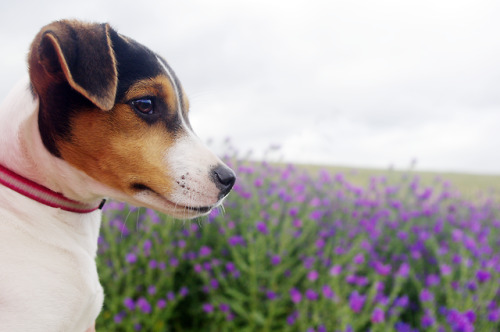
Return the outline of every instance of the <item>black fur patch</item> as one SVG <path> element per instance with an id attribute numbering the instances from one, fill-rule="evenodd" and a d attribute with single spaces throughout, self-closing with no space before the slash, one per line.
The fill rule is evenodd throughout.
<path id="1" fill-rule="evenodd" d="M 138 81 L 149 78 L 153 78 L 161 74 L 165 74 L 168 77 L 159 61 L 160 57 L 144 46 L 131 39 L 125 39 L 115 31 L 111 30 L 111 38 L 118 66 L 118 88 L 115 103 L 125 103 L 130 101 L 125 100 L 125 94 L 132 84 Z M 153 98 L 156 111 L 156 115 L 146 115 L 135 112 L 145 121 L 149 124 L 155 123 L 162 120 L 168 130 L 175 133 L 181 129 L 181 121 L 178 116 L 178 109 L 169 109 L 166 103 L 159 98 Z M 178 81 L 172 70 L 168 67 L 174 78 L 175 82 L 179 87 Z"/>
<path id="2" fill-rule="evenodd" d="M 47 149 L 55 156 L 60 157 L 61 156 L 56 144 L 56 139 L 63 139 L 70 140 L 71 132 L 71 127 L 70 122 L 73 115 L 78 109 L 95 107 L 91 102 L 75 90 L 70 87 L 68 83 L 62 83 L 58 85 L 51 85 L 46 93 L 52 97 L 44 101 L 40 100 L 39 111 L 39 128 L 42 140 Z"/>
<path id="3" fill-rule="evenodd" d="M 110 35 L 115 56 L 118 68 L 118 88 L 115 103 L 124 102 L 124 96 L 126 92 L 133 83 L 146 78 L 152 78 L 159 75 L 162 71 L 155 54 L 150 50 L 144 46 L 130 39 L 125 39 L 119 35 L 116 31 L 110 29 Z"/>
<path id="4" fill-rule="evenodd" d="M 91 101 L 75 90 L 65 80 L 53 83 L 47 91 L 45 101 L 40 103 L 39 126 L 42 139 L 46 147 L 54 156 L 62 157 L 55 142 L 61 139 L 71 141 L 71 118 L 82 109 L 97 108 Z M 140 80 L 156 77 L 161 74 L 168 76 L 155 53 L 131 39 L 122 37 L 115 30 L 109 29 L 110 37 L 117 66 L 118 79 L 117 92 L 114 103 L 128 103 L 133 110 L 129 100 L 125 100 L 125 94 L 132 84 Z M 136 112 L 138 117 L 150 125 L 162 121 L 169 132 L 176 134 L 182 130 L 182 123 L 177 109 L 169 109 L 166 103 L 157 97 L 155 104 L 158 116 L 150 116 Z M 68 63 L 72 73 L 97 89 L 102 88 L 104 84 L 108 84 L 100 76 L 92 77 L 94 71 L 88 67 L 111 64 L 104 62 L 83 62 L 86 65 L 80 68 Z M 85 57 L 85 52 L 92 52 L 92 48 L 88 47 L 87 43 L 80 41 L 77 32 L 72 31 L 71 34 L 76 44 L 70 52 L 77 52 L 79 58 Z M 175 83 L 179 88 L 180 103 L 183 110 L 182 114 L 186 123 L 190 126 L 184 111 L 185 106 L 183 100 L 179 82 L 173 71 L 164 63 L 174 77 Z M 100 92 L 93 91 L 97 96 Z M 102 29 L 103 37 L 105 32 Z"/>

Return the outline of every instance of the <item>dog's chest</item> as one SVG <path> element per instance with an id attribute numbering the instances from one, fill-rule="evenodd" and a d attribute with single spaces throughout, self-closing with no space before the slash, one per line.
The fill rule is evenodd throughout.
<path id="1" fill-rule="evenodd" d="M 103 300 L 103 291 L 98 279 L 95 263 L 95 258 L 100 214 L 81 216 L 83 218 L 65 219 L 69 214 L 58 210 L 39 205 L 22 197 L 16 197 L 16 206 L 24 206 L 26 212 L 13 211 L 4 200 L 13 195 L 0 188 L 0 267 L 0 331 L 85 331 L 93 322 L 101 309 Z"/>

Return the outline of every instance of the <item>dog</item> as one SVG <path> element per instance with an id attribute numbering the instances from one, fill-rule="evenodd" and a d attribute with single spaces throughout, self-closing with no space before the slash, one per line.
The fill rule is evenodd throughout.
<path id="1" fill-rule="evenodd" d="M 189 101 L 177 77 L 164 59 L 146 47 L 118 33 L 108 24 L 98 24 L 62 19 L 43 27 L 31 45 L 28 57 L 29 76 L 15 87 L 0 107 L 0 331 L 77 331 L 94 331 L 94 325 L 103 303 L 103 290 L 99 282 L 95 261 L 103 198 L 109 198 L 157 210 L 177 218 L 187 219 L 205 215 L 220 204 L 235 183 L 235 173 L 209 150 L 194 133 L 188 118 Z"/>

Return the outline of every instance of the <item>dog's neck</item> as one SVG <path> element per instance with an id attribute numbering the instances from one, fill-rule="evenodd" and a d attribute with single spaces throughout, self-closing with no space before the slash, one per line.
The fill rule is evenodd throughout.
<path id="1" fill-rule="evenodd" d="M 0 107 L 0 157 L 0 164 L 22 176 L 54 191 L 61 193 L 68 198 L 86 203 L 98 203 L 109 190 L 82 172 L 76 169 L 63 160 L 50 154 L 43 144 L 38 127 L 38 100 L 32 93 L 28 80 L 24 78 L 22 82 L 18 83 Z"/>

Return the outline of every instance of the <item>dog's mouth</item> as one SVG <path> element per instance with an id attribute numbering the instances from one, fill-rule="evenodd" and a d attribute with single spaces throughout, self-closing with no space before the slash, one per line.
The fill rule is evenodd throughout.
<path id="1" fill-rule="evenodd" d="M 195 215 L 202 215 L 207 213 L 211 211 L 215 206 L 195 206 L 179 204 L 172 201 L 168 199 L 163 195 L 162 195 L 150 187 L 144 184 L 140 183 L 135 183 L 131 185 L 132 189 L 137 192 L 146 192 L 151 194 L 165 202 L 167 206 L 172 207 L 176 210 L 180 210 L 182 211 L 195 213 Z"/>

